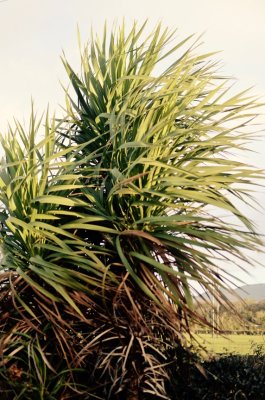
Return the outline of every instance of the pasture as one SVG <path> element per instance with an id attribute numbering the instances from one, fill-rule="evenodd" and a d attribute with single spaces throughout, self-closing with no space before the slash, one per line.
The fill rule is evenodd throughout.
<path id="1" fill-rule="evenodd" d="M 231 354 L 250 355 L 255 353 L 259 348 L 265 350 L 265 335 L 230 334 L 225 336 L 216 334 L 197 334 L 196 339 L 200 345 L 204 347 L 210 354 Z"/>

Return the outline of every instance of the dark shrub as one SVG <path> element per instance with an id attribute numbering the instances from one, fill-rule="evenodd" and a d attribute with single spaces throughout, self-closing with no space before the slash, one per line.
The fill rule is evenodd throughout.
<path id="1" fill-rule="evenodd" d="M 254 355 L 246 355 L 248 356 L 236 355 L 222 356 L 218 359 L 214 359 L 197 364 L 190 365 L 186 370 L 185 374 L 182 374 L 183 371 L 177 371 L 176 378 L 172 383 L 171 394 L 171 399 L 195 400 L 265 400 L 265 355 L 261 353 L 258 348 Z"/>

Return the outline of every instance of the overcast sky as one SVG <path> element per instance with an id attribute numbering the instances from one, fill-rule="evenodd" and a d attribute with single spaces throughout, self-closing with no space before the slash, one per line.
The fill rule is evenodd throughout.
<path id="1" fill-rule="evenodd" d="M 66 76 L 60 60 L 63 49 L 73 65 L 78 65 L 78 57 L 76 28 L 78 23 L 84 42 L 89 39 L 91 24 L 93 29 L 100 32 L 105 20 L 111 23 L 115 20 L 119 21 L 124 17 L 128 24 L 135 20 L 141 22 L 148 18 L 150 30 L 161 20 L 165 26 L 178 30 L 176 40 L 181 39 L 192 33 L 204 34 L 202 52 L 222 50 L 218 57 L 222 62 L 222 72 L 238 79 L 237 88 L 240 89 L 254 86 L 253 93 L 265 97 L 265 0 L 159 0 L 96 0 L 8 0 L 0 2 L 0 131 L 4 134 L 7 122 L 14 117 L 26 122 L 29 115 L 31 96 L 34 100 L 37 110 L 41 113 L 48 103 L 53 111 L 59 111 L 59 105 L 65 103 L 59 81 L 66 82 Z M 249 161 L 263 168 L 265 167 L 265 132 L 260 142 L 253 144 L 258 153 L 250 156 Z M 248 283 L 256 283 L 265 282 L 265 268 L 255 267 L 251 277 L 238 272 L 238 275 Z M 265 211 L 258 212 L 248 211 L 248 215 L 255 221 L 261 232 L 265 225 Z M 260 204 L 265 204 L 265 195 L 261 192 L 257 197 Z M 265 253 L 258 257 L 259 261 L 265 265 Z M 261 117 L 259 121 L 265 123 L 265 118 Z"/>

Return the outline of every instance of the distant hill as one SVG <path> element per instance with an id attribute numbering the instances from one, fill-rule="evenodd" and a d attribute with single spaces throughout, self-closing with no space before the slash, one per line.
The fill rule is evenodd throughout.
<path id="1" fill-rule="evenodd" d="M 264 300 L 265 300 L 265 283 L 260 283 L 262 284 L 256 284 L 246 285 L 231 291 L 233 292 L 225 292 L 226 295 L 229 300 L 233 302 L 233 301 L 237 301 L 239 300 L 238 295 L 241 299 L 246 300 L 252 300 L 258 302 Z M 196 298 L 201 300 L 207 297 L 205 293 Z"/>
<path id="2" fill-rule="evenodd" d="M 260 301 L 265 300 L 265 283 L 263 283 L 259 284 L 245 285 L 233 291 L 243 299 L 245 300 L 250 299 L 256 301 Z"/>

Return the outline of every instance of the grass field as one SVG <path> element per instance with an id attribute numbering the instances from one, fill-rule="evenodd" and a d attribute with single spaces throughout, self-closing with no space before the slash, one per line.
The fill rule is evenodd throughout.
<path id="1" fill-rule="evenodd" d="M 252 354 L 259 348 L 263 348 L 263 352 L 265 352 L 265 335 L 228 335 L 224 336 L 213 334 L 215 335 L 207 334 L 201 334 L 196 336 L 196 338 L 201 345 L 206 348 L 207 351 L 214 354 L 231 354 L 231 353 L 244 355 L 247 354 Z"/>

